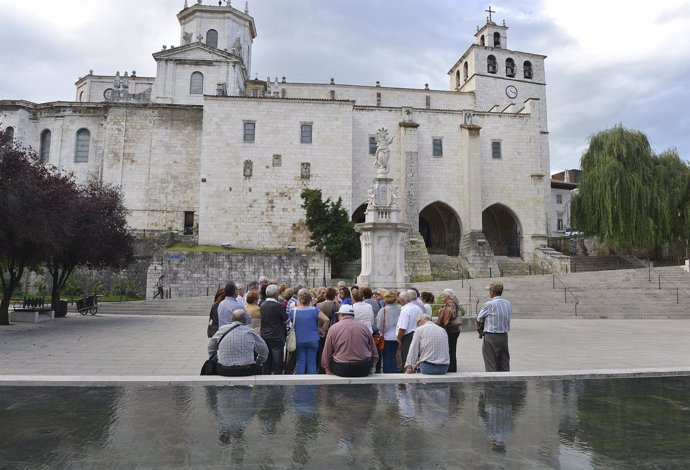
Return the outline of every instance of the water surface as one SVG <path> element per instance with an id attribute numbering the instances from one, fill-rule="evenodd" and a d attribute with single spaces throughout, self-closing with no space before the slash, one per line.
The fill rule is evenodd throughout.
<path id="1" fill-rule="evenodd" d="M 311 385 L 292 386 L 54 387 L 0 387 L 0 468 L 15 468 L 234 468 L 289 469 L 297 468 L 416 469 L 498 468 L 513 469 L 638 469 L 643 468 L 690 469 L 690 377 L 588 380 L 546 380 L 480 383 L 323 386 Z"/>

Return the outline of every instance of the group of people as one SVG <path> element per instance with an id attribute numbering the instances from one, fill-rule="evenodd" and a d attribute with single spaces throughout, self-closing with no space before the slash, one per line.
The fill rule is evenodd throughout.
<path id="1" fill-rule="evenodd" d="M 217 373 L 226 376 L 243 376 L 259 374 L 333 374 L 345 377 L 362 377 L 376 372 L 391 373 L 401 372 L 439 375 L 457 371 L 457 343 L 464 313 L 452 289 L 444 289 L 435 320 L 432 308 L 435 298 L 433 294 L 412 289 L 400 291 L 353 287 L 348 289 L 342 281 L 335 287 L 306 288 L 300 284 L 293 289 L 262 276 L 258 281 L 248 284 L 246 294 L 243 285 L 230 282 L 217 292 L 209 317 L 208 334 L 209 338 L 208 355 L 217 357 Z M 501 297 L 503 286 L 495 282 L 488 290 L 492 298 L 477 316 L 485 321 L 483 355 L 487 371 L 509 370 L 507 335 L 510 327 L 511 303 Z M 286 347 L 286 343 L 293 343 L 295 347 Z"/>

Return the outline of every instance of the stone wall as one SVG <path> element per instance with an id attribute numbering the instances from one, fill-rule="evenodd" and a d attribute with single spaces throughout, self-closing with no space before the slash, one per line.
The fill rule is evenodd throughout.
<path id="1" fill-rule="evenodd" d="M 148 269 L 146 295 L 148 300 L 152 299 L 155 292 L 155 284 L 161 274 L 165 275 L 164 283 L 166 296 L 174 298 L 214 295 L 216 290 L 230 281 L 246 284 L 259 278 L 261 274 L 291 286 L 299 284 L 310 287 L 323 285 L 323 256 L 318 253 L 288 253 L 276 254 L 254 253 L 223 253 L 165 252 L 162 262 L 153 262 Z M 326 259 L 326 273 L 327 283 L 330 283 L 330 261 Z"/>

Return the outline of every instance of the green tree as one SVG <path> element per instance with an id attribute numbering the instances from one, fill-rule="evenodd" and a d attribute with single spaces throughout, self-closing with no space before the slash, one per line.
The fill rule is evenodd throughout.
<path id="1" fill-rule="evenodd" d="M 310 232 L 311 241 L 309 245 L 319 251 L 323 251 L 336 264 L 356 259 L 360 256 L 360 247 L 359 237 L 354 228 L 354 224 L 350 219 L 348 213 L 342 205 L 342 197 L 334 202 L 329 198 L 323 201 L 321 189 L 304 189 L 301 194 L 303 202 L 302 207 L 305 211 L 306 225 Z"/>
<path id="2" fill-rule="evenodd" d="M 668 242 L 687 238 L 690 212 L 688 205 L 688 187 L 690 174 L 687 164 L 681 160 L 675 151 L 667 151 L 658 156 L 654 154 L 647 138 L 643 133 L 619 125 L 591 136 L 588 149 L 581 158 L 582 175 L 577 193 L 572 202 L 572 221 L 585 235 L 596 236 L 609 247 L 625 251 L 633 248 L 654 249 Z"/>

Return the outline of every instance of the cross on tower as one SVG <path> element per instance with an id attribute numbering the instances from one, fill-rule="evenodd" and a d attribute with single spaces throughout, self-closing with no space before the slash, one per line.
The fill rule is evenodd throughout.
<path id="1" fill-rule="evenodd" d="M 488 20 L 488 21 L 492 21 L 492 19 L 491 14 L 497 12 L 493 10 L 492 11 L 491 6 L 489 6 L 489 7 L 485 12 L 489 13 Z"/>

